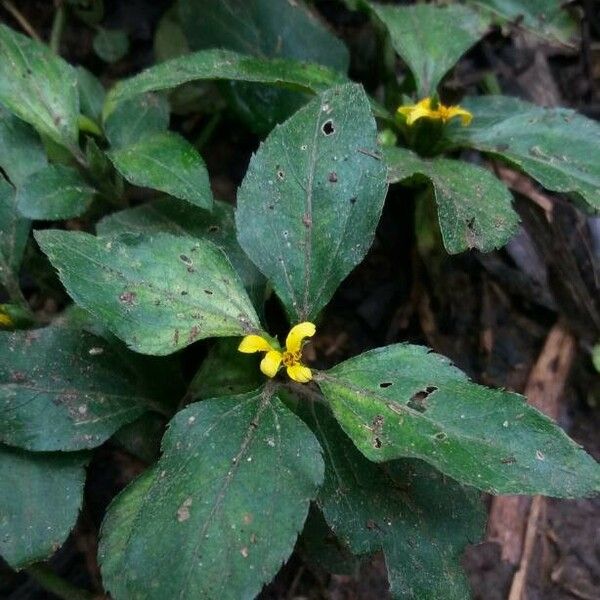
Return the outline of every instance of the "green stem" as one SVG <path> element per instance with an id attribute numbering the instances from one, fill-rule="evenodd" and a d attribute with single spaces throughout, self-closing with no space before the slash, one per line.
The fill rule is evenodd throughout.
<path id="1" fill-rule="evenodd" d="M 46 590 L 54 594 L 64 600 L 91 600 L 95 597 L 91 592 L 76 587 L 56 574 L 48 567 L 45 564 L 37 563 L 25 569 L 28 574 Z"/>
<path id="2" fill-rule="evenodd" d="M 200 133 L 195 143 L 196 147 L 200 152 L 212 135 L 214 131 L 219 123 L 221 119 L 221 113 L 216 111 L 211 117 L 206 125 Z"/>
<path id="3" fill-rule="evenodd" d="M 66 12 L 62 0 L 58 0 L 52 25 L 49 44 L 50 49 L 56 54 L 60 55 L 60 45 L 66 19 Z"/>

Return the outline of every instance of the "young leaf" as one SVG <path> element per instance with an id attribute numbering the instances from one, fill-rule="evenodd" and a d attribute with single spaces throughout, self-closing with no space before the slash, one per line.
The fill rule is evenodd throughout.
<path id="1" fill-rule="evenodd" d="M 353 447 L 352 443 L 322 406 L 315 405 L 310 421 L 325 452 L 325 481 L 319 492 L 317 501 L 331 529 L 355 554 L 360 555 L 383 550 L 393 598 L 443 598 L 449 600 L 462 600 L 470 596 L 468 583 L 460 565 L 460 557 L 466 545 L 478 541 L 484 532 L 486 514 L 478 493 L 460 486 L 420 461 L 406 459 L 391 462 L 382 467 L 369 462 Z"/>
<path id="2" fill-rule="evenodd" d="M 0 283 L 13 295 L 18 289 L 18 273 L 26 245 L 30 227 L 30 222 L 22 217 L 17 211 L 15 199 L 15 190 L 0 174 Z"/>
<path id="3" fill-rule="evenodd" d="M 515 98 L 499 96 L 481 96 L 467 99 L 460 104 L 473 113 L 474 117 L 470 126 L 464 128 L 451 125 L 447 130 L 449 141 L 452 146 L 466 146 L 501 157 L 525 172 L 549 190 L 561 193 L 572 193 L 581 198 L 594 210 L 600 210 L 600 163 L 596 158 L 600 152 L 600 124 L 571 110 L 562 108 L 546 109 Z"/>
<path id="4" fill-rule="evenodd" d="M 78 134 L 77 120 L 79 112 L 79 99 L 77 89 L 77 78 L 75 70 L 43 44 L 18 33 L 0 23 L 0 103 L 20 118 L 34 126 L 39 132 L 48 136 L 56 142 L 70 148 L 76 147 Z"/>
<path id="5" fill-rule="evenodd" d="M 0 555 L 15 569 L 21 569 L 32 563 L 44 560 L 53 554 L 62 545 L 75 523 L 82 500 L 87 455 L 79 453 L 62 454 L 30 453 L 0 445 L 0 528 Z"/>
<path id="6" fill-rule="evenodd" d="M 99 555 L 105 585 L 116 600 L 143 598 L 147 600 L 181 597 L 225 600 L 254 597 L 275 574 L 291 552 L 323 474 L 323 466 L 320 448 L 309 428 L 267 390 L 193 404 L 177 414 L 171 422 L 162 444 L 163 454 L 157 465 L 123 491 L 111 505 L 103 525 Z"/>
<path id="7" fill-rule="evenodd" d="M 20 185 L 29 175 L 44 168 L 47 163 L 45 151 L 39 136 L 34 129 L 23 121 L 15 117 L 0 107 L 0 167 L 15 187 Z"/>
<path id="8" fill-rule="evenodd" d="M 101 120 L 102 109 L 106 93 L 102 83 L 88 70 L 80 66 L 76 68 L 80 101 L 80 108 L 82 113 L 97 122 Z"/>
<path id="9" fill-rule="evenodd" d="M 488 28 L 488 21 L 477 12 L 466 6 L 455 4 L 440 6 L 429 4 L 419 4 L 408 6 L 379 5 L 372 2 L 371 6 L 375 13 L 388 29 L 394 49 L 406 63 L 414 75 L 418 94 L 420 98 L 432 95 L 443 77 L 458 61 L 464 53 L 484 36 Z"/>
<path id="10" fill-rule="evenodd" d="M 144 137 L 132 145 L 111 151 L 108 155 L 115 167 L 131 184 L 163 191 L 205 209 L 212 208 L 212 194 L 207 170 L 201 156 L 189 142 L 177 134 L 170 132 L 165 132 Z"/>
<path id="11" fill-rule="evenodd" d="M 359 85 L 350 84 L 329 90 L 313 100 L 282 125 L 274 129 L 253 157 L 239 191 L 236 218 L 240 245 L 270 281 L 283 303 L 292 321 L 313 320 L 330 299 L 340 283 L 363 258 L 371 245 L 382 208 L 387 188 L 385 165 L 377 153 L 375 124 L 366 94 Z"/>
<path id="12" fill-rule="evenodd" d="M 107 138 L 113 148 L 128 147 L 140 141 L 143 137 L 167 131 L 169 123 L 169 103 L 163 96 L 156 94 L 142 94 L 126 99 L 113 106 L 113 110 L 108 115 L 104 114 L 104 130 Z"/>
<path id="13" fill-rule="evenodd" d="M 100 27 L 93 40 L 93 47 L 96 54 L 104 61 L 110 63 L 115 63 L 124 57 L 127 53 L 129 49 L 129 40 L 126 32 L 118 29 L 111 30 Z"/>
<path id="14" fill-rule="evenodd" d="M 36 232 L 36 239 L 57 270 L 65 287 L 77 304 L 94 315 L 96 319 L 138 352 L 159 355 L 168 354 L 206 337 L 241 336 L 261 329 L 258 318 L 240 280 L 222 251 L 208 241 L 162 233 L 153 235 L 129 234 L 106 238 L 98 238 L 85 233 L 46 230 Z"/>
<path id="15" fill-rule="evenodd" d="M 264 287 L 264 278 L 241 249 L 236 238 L 234 214 L 232 205 L 216 200 L 211 213 L 174 198 L 161 198 L 145 204 L 108 215 L 97 224 L 97 234 L 103 236 L 137 232 L 147 234 L 162 232 L 209 240 L 225 252 L 247 289 L 252 290 L 252 296 Z"/>
<path id="16" fill-rule="evenodd" d="M 59 325 L 53 325 L 43 329 L 0 333 L 0 442 L 34 451 L 75 450 L 95 447 L 101 444 L 123 425 L 137 419 L 144 411 L 152 408 L 155 396 L 134 369 L 135 364 L 105 340 L 75 328 Z"/>
<path id="17" fill-rule="evenodd" d="M 505 245 L 516 232 L 519 220 L 518 214 L 512 209 L 512 196 L 504 184 L 486 169 L 467 162 L 441 158 L 430 160 L 421 158 L 409 150 L 399 147 L 392 147 L 384 149 L 384 156 L 388 166 L 388 180 L 392 183 L 415 179 L 431 182 L 438 209 L 438 214 L 444 246 L 449 253 L 454 254 L 473 248 L 486 252 Z"/>
<path id="18" fill-rule="evenodd" d="M 96 191 L 82 176 L 76 168 L 60 165 L 47 165 L 46 167 L 31 174 L 17 189 L 16 201 L 19 212 L 30 219 L 49 220 L 61 220 L 80 216 L 90 207 Z"/>
<path id="19" fill-rule="evenodd" d="M 549 419 L 527 404 L 521 396 L 501 390 L 490 389 L 470 382 L 465 374 L 450 364 L 448 360 L 420 346 L 401 344 L 376 349 L 346 361 L 318 376 L 318 382 L 339 423 L 367 459 L 378 462 L 404 457 L 420 458 L 458 481 L 494 494 L 540 494 L 566 498 L 587 495 L 600 490 L 600 466 Z"/>
<path id="20" fill-rule="evenodd" d="M 263 59 L 251 57 L 227 50 L 211 49 L 196 52 L 156 65 L 129 79 L 117 83 L 108 96 L 104 111 L 105 115 L 110 114 L 114 107 L 114 103 L 146 92 L 170 89 L 187 82 L 201 80 L 232 80 L 265 83 L 316 93 L 334 85 L 347 82 L 347 78 L 333 70 L 323 66 L 282 59 Z"/>

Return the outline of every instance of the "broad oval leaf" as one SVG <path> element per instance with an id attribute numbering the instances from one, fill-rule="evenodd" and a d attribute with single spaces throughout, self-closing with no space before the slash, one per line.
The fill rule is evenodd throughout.
<path id="1" fill-rule="evenodd" d="M 413 73 L 419 97 L 431 96 L 444 76 L 458 61 L 465 52 L 485 35 L 489 24 L 479 13 L 466 6 L 455 4 L 441 6 L 421 3 L 410 6 L 381 5 L 372 3 L 371 8 L 388 29 L 393 47 Z"/>
<path id="2" fill-rule="evenodd" d="M 145 137 L 132 145 L 110 151 L 108 155 L 115 167 L 124 178 L 135 185 L 159 190 L 208 210 L 212 207 L 212 194 L 207 170 L 201 156 L 189 142 L 177 134 L 170 132 L 165 132 Z"/>
<path id="3" fill-rule="evenodd" d="M 293 321 L 313 320 L 327 303 L 340 283 L 363 258 L 371 245 L 382 208 L 387 188 L 385 164 L 377 153 L 376 128 L 367 97 L 359 85 L 350 84 L 331 89 L 309 103 L 283 124 L 275 128 L 252 158 L 246 175 L 239 190 L 236 217 L 240 245 L 270 281 Z"/>
<path id="4" fill-rule="evenodd" d="M 0 554 L 14 569 L 21 569 L 32 563 L 44 560 L 53 554 L 62 544 L 75 524 L 82 500 L 87 455 L 79 453 L 31 453 L 0 445 L 0 527 Z"/>
<path id="5" fill-rule="evenodd" d="M 400 344 L 373 350 L 351 359 L 318 376 L 318 382 L 342 428 L 366 457 L 377 462 L 404 457 L 420 458 L 458 481 L 494 494 L 540 494 L 559 497 L 576 497 L 600 491 L 600 466 L 549 419 L 530 406 L 518 394 L 487 388 L 473 383 L 446 359 L 420 346 Z"/>
<path id="6" fill-rule="evenodd" d="M 30 219 L 49 220 L 59 220 L 72 218 L 80 216 L 88 209 L 92 202 L 96 191 L 82 176 L 75 168 L 61 165 L 47 165 L 46 167 L 33 173 L 18 187 L 16 200 L 18 209 L 20 213 Z"/>
<path id="7" fill-rule="evenodd" d="M 347 82 L 347 78 L 335 71 L 323 66 L 283 59 L 265 59 L 251 57 L 228 50 L 211 49 L 200 51 L 173 59 L 147 69 L 138 75 L 118 83 L 110 92 L 104 109 L 105 115 L 111 113 L 115 102 L 147 92 L 174 88 L 184 83 L 200 80 L 234 80 L 272 84 L 315 93 L 326 89 L 334 85 Z"/>
<path id="8" fill-rule="evenodd" d="M 0 442 L 34 451 L 69 451 L 97 447 L 122 426 L 136 419 L 145 411 L 153 408 L 155 399 L 149 385 L 136 370 L 131 356 L 124 355 L 112 344 L 103 339 L 78 329 L 60 324 L 54 324 L 43 329 L 12 332 L 0 332 Z"/>
<path id="9" fill-rule="evenodd" d="M 31 126 L 7 112 L 0 105 L 0 167 L 15 187 L 21 185 L 26 178 L 33 173 L 44 168 L 47 163 L 46 155 L 43 145 L 39 136 Z"/>
<path id="10" fill-rule="evenodd" d="M 483 536 L 486 514 L 478 492 L 462 487 L 420 461 L 407 459 L 390 462 L 383 466 L 374 464 L 365 459 L 322 406 L 314 404 L 309 420 L 324 450 L 325 479 L 316 500 L 333 532 L 358 556 L 383 550 L 385 557 L 392 597 L 406 599 L 443 598 L 447 600 L 463 600 L 470 597 L 469 586 L 460 564 L 461 554 L 467 544 L 477 542 Z"/>
<path id="11" fill-rule="evenodd" d="M 0 23 L 0 102 L 20 118 L 34 126 L 39 132 L 47 135 L 56 142 L 72 149 L 77 147 L 79 103 L 76 73 L 74 69 L 43 44 L 18 33 Z"/>
<path id="12" fill-rule="evenodd" d="M 569 109 L 559 108 L 543 108 L 516 98 L 499 96 L 480 96 L 466 99 L 460 104 L 473 113 L 474 117 L 470 126 L 464 128 L 451 125 L 447 128 L 448 141 L 454 146 L 466 146 L 498 156 L 517 166 L 549 190 L 562 193 L 572 193 L 581 198 L 595 211 L 600 211 L 600 162 L 596 159 L 600 152 L 600 124 Z"/>
<path id="13" fill-rule="evenodd" d="M 519 221 L 518 214 L 512 209 L 512 196 L 507 187 L 486 169 L 467 162 L 441 158 L 431 159 L 424 159 L 409 150 L 399 147 L 392 147 L 384 150 L 384 156 L 388 166 L 388 180 L 392 183 L 415 179 L 428 181 L 432 184 L 444 246 L 449 253 L 454 254 L 474 248 L 486 252 L 505 245 L 516 232 Z"/>
<path id="14" fill-rule="evenodd" d="M 247 394 L 192 404 L 173 419 L 162 443 L 163 454 L 157 465 L 123 491 L 111 505 L 103 525 L 99 556 L 105 585 L 116 600 L 191 598 L 223 600 L 254 597 L 275 574 L 291 552 L 323 475 L 323 464 L 319 444 L 307 426 L 266 389 Z"/>
<path id="15" fill-rule="evenodd" d="M 66 289 L 77 304 L 91 313 L 96 319 L 138 352 L 159 355 L 169 354 L 198 340 L 210 337 L 241 336 L 261 330 L 258 318 L 238 276 L 222 251 L 210 242 L 163 233 L 151 235 L 128 234 L 100 239 L 85 233 L 45 230 L 36 232 L 36 239 L 57 270 Z"/>

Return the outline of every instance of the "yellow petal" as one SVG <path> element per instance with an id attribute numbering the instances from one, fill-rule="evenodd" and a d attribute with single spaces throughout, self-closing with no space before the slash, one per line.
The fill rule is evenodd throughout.
<path id="1" fill-rule="evenodd" d="M 13 324 L 11 317 L 7 314 L 3 312 L 0 312 L 0 326 L 3 327 L 11 327 Z"/>
<path id="2" fill-rule="evenodd" d="M 414 124 L 418 120 L 422 118 L 426 117 L 434 119 L 439 117 L 437 112 L 425 107 L 415 107 L 414 109 L 407 118 L 406 123 L 410 126 Z"/>
<path id="3" fill-rule="evenodd" d="M 457 106 L 451 108 L 451 114 L 450 118 L 457 116 L 460 117 L 463 126 L 468 126 L 473 118 L 473 114 L 468 111 Z"/>
<path id="4" fill-rule="evenodd" d="M 312 379 L 312 374 L 311 369 L 299 363 L 294 364 L 294 365 L 287 367 L 287 373 L 290 378 L 295 381 L 301 383 L 306 383 Z"/>
<path id="5" fill-rule="evenodd" d="M 276 375 L 282 360 L 282 353 L 278 351 L 274 350 L 270 350 L 263 358 L 260 364 L 260 370 L 266 375 L 271 378 Z"/>
<path id="6" fill-rule="evenodd" d="M 298 353 L 301 349 L 304 338 L 311 337 L 315 334 L 316 328 L 314 324 L 310 322 L 303 322 L 292 327 L 286 339 L 286 349 L 292 353 Z"/>
<path id="7" fill-rule="evenodd" d="M 248 335 L 243 338 L 237 350 L 243 353 L 268 352 L 273 349 L 270 343 L 263 337 L 258 335 L 252 334 L 253 335 Z"/>

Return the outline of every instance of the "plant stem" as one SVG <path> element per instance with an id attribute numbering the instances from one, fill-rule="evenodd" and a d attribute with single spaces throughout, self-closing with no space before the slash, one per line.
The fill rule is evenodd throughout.
<path id="1" fill-rule="evenodd" d="M 60 47 L 61 39 L 64 28 L 66 17 L 66 12 L 62 0 L 58 0 L 56 3 L 56 9 L 54 15 L 50 37 L 49 46 L 54 53 L 58 55 L 60 54 Z"/>
<path id="2" fill-rule="evenodd" d="M 40 37 L 35 30 L 24 16 L 14 5 L 10 0 L 3 0 L 2 4 L 6 11 L 9 12 L 27 34 L 32 38 L 41 43 L 43 43 Z"/>
<path id="3" fill-rule="evenodd" d="M 200 133 L 195 143 L 196 148 L 201 151 L 204 146 L 209 140 L 220 121 L 222 116 L 220 112 L 215 112 L 210 118 L 208 122 Z"/>
<path id="4" fill-rule="evenodd" d="M 38 563 L 24 569 L 30 576 L 46 590 L 65 600 L 91 600 L 95 597 L 91 592 L 76 587 L 71 584 L 55 573 L 48 567 L 44 564 Z"/>

